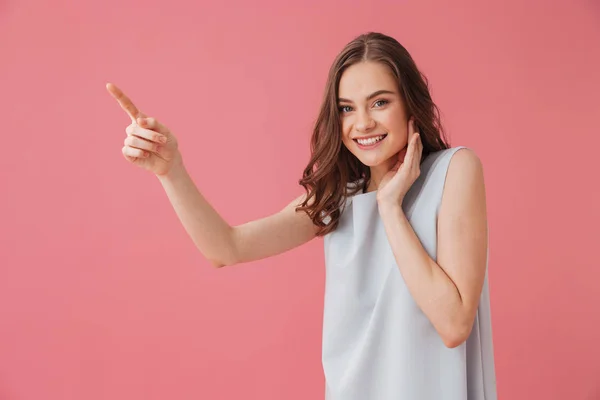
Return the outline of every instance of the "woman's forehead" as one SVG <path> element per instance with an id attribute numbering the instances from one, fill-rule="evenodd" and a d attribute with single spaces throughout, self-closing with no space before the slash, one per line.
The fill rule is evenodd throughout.
<path id="1" fill-rule="evenodd" d="M 370 95 L 371 93 L 382 90 L 392 91 L 397 93 L 397 82 L 395 77 L 389 67 L 381 63 L 367 62 L 352 65 L 345 70 L 341 77 L 338 90 L 340 98 L 357 98 L 353 100 L 360 100 Z"/>

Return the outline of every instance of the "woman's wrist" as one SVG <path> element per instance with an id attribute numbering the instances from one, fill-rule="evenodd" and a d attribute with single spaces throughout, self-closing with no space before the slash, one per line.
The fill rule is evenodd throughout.
<path id="1" fill-rule="evenodd" d="M 162 181 L 172 180 L 177 178 L 186 173 L 185 167 L 180 153 L 178 151 L 172 161 L 172 164 L 168 171 L 163 174 L 156 174 L 157 178 Z"/>

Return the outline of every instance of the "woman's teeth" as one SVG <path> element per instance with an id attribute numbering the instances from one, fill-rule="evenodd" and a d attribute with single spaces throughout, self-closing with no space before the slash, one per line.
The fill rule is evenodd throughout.
<path id="1" fill-rule="evenodd" d="M 381 135 L 379 136 L 367 139 L 357 139 L 357 142 L 362 145 L 368 146 L 369 145 L 375 144 L 377 142 L 381 140 L 385 137 L 385 135 Z"/>

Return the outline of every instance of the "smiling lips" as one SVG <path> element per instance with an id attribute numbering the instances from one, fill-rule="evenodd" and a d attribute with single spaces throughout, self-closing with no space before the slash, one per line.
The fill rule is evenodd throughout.
<path id="1" fill-rule="evenodd" d="M 358 144 L 360 148 L 369 149 L 374 147 L 382 141 L 387 135 L 388 134 L 382 134 L 384 135 L 374 136 L 365 139 L 359 138 L 352 139 Z"/>

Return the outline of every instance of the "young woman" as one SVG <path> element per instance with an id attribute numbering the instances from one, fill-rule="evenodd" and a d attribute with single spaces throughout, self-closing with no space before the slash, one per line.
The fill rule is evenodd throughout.
<path id="1" fill-rule="evenodd" d="M 328 400 L 445 399 L 496 399 L 496 390 L 487 271 L 488 239 L 484 180 L 481 162 L 471 149 L 449 146 L 444 136 L 437 107 L 431 99 L 426 78 L 420 72 L 406 49 L 391 37 L 378 33 L 367 33 L 351 41 L 336 58 L 330 70 L 324 96 L 311 141 L 312 155 L 300 181 L 306 192 L 272 216 L 231 227 L 202 196 L 185 169 L 175 136 L 166 126 L 140 112 L 118 88 L 110 83 L 106 87 L 132 118 L 122 152 L 128 161 L 156 174 L 188 234 L 205 257 L 217 268 L 264 258 L 282 253 L 319 236 L 324 236 L 326 279 L 322 358 Z"/>

